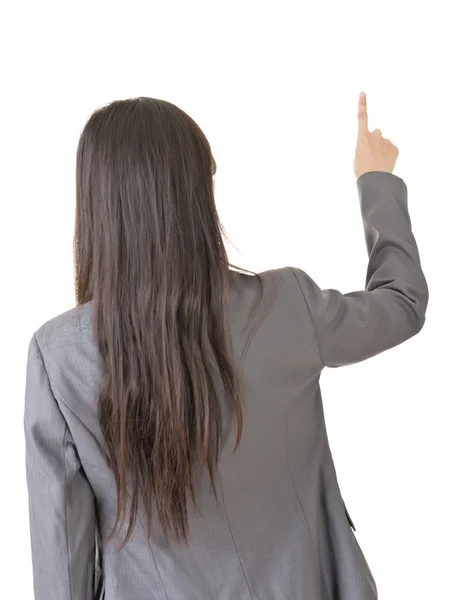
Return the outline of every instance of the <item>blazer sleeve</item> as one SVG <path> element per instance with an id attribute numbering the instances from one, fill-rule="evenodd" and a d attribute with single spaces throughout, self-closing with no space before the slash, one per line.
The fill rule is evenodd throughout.
<path id="1" fill-rule="evenodd" d="M 74 442 L 63 415 L 53 394 L 44 362 L 35 334 L 29 344 L 26 381 L 24 427 L 25 431 L 26 461 L 33 573 L 35 600 L 91 600 L 94 596 L 95 534 L 95 508 L 92 490 L 82 470 Z"/>
<path id="2" fill-rule="evenodd" d="M 368 172 L 356 180 L 369 259 L 365 289 L 344 294 L 334 289 L 321 290 L 309 275 L 299 269 L 290 267 L 297 279 L 315 330 L 323 366 L 338 367 L 362 361 L 400 344 L 418 333 L 424 325 L 429 293 L 427 284 L 422 269 L 417 245 L 412 230 L 407 201 L 407 189 L 403 180 L 393 174 L 382 172 Z"/>

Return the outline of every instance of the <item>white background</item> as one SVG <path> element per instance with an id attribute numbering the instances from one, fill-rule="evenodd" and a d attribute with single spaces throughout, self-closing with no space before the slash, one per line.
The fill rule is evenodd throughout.
<path id="1" fill-rule="evenodd" d="M 323 373 L 323 393 L 330 441 L 343 494 L 357 529 L 356 533 L 384 600 L 449 598 L 451 445 L 449 438 L 450 278 L 449 219 L 451 104 L 449 83 L 451 47 L 445 2 L 297 2 L 214 1 L 120 3 L 92 2 L 15 2 L 1 10 L 1 56 L 4 88 L 1 97 L 1 295 L 2 343 L 1 347 L 2 413 L 0 432 L 2 546 L 0 598 L 32 599 L 32 589 L 22 421 L 26 353 L 31 335 L 44 321 L 74 306 L 72 255 L 75 153 L 79 134 L 92 109 L 111 100 L 143 95 L 171 100 L 194 117 L 209 138 L 218 166 L 216 182 L 218 208 L 232 243 L 230 260 L 255 271 L 292 264 L 306 270 L 322 286 L 348 291 L 364 286 L 366 257 L 352 165 L 356 131 L 356 100 L 361 89 L 367 91 L 371 130 L 377 127 L 401 149 L 396 173 L 406 181 L 413 225 L 430 289 L 430 301 L 426 325 L 420 335 L 401 346 L 363 364 Z"/>

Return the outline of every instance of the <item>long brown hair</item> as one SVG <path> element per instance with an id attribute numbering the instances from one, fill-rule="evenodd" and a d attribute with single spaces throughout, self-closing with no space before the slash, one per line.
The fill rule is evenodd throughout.
<path id="1" fill-rule="evenodd" d="M 240 440 L 243 418 L 241 381 L 232 365 L 225 318 L 230 266 L 223 241 L 224 230 L 217 215 L 214 198 L 215 162 L 207 139 L 193 119 L 170 102 L 144 97 L 111 102 L 92 113 L 81 134 L 76 157 L 76 219 L 74 245 L 76 304 L 92 303 L 93 329 L 104 366 L 99 401 L 99 418 L 117 488 L 117 515 L 110 538 L 126 520 L 128 524 L 123 546 L 131 539 L 141 503 L 147 516 L 148 536 L 154 507 L 165 536 L 172 533 L 178 543 L 186 543 L 188 535 L 188 501 L 195 502 L 194 475 L 197 465 L 208 467 L 212 488 L 216 491 L 214 479 L 222 442 L 221 392 L 228 398 L 236 421 L 236 446 Z"/>

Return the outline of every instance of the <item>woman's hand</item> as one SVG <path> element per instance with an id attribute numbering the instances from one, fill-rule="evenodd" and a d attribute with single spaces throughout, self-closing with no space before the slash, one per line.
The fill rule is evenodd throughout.
<path id="1" fill-rule="evenodd" d="M 368 120 L 366 95 L 363 91 L 359 97 L 358 120 L 358 135 L 354 163 L 354 171 L 357 178 L 367 172 L 376 171 L 380 171 L 392 173 L 399 154 L 398 148 L 389 140 L 382 137 L 382 133 L 379 129 L 369 132 L 368 127 Z"/>

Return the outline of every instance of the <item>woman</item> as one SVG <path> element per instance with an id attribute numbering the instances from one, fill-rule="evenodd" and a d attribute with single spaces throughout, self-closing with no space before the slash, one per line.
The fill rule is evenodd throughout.
<path id="1" fill-rule="evenodd" d="M 347 294 L 322 289 L 301 269 L 288 267 L 253 275 L 229 265 L 214 200 L 215 163 L 205 136 L 191 118 L 169 102 L 145 98 L 117 101 L 94 112 L 82 132 L 77 153 L 75 257 L 77 307 L 40 326 L 31 339 L 28 358 L 25 416 L 26 448 L 35 596 L 36 600 L 84 600 L 100 596 L 108 600 L 296 600 L 374 600 L 377 596 L 374 580 L 356 538 L 339 489 L 326 434 L 319 383 L 321 369 L 359 362 L 397 345 L 418 333 L 424 324 L 428 290 L 410 223 L 405 182 L 392 174 L 399 151 L 377 131 L 368 132 L 365 94 L 359 98 L 359 131 L 354 165 L 369 256 L 366 290 Z"/>

